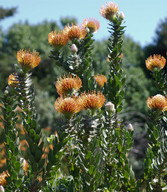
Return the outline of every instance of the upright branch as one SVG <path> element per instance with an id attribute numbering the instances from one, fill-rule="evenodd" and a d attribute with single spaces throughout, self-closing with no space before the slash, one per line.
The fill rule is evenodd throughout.
<path id="1" fill-rule="evenodd" d="M 11 74 L 8 81 L 10 85 L 10 86 L 7 87 L 4 93 L 4 95 L 1 99 L 1 104 L 2 104 L 1 108 L 2 114 L 2 121 L 4 125 L 4 133 L 3 131 L 4 139 L 5 150 L 6 166 L 6 171 L 2 174 L 6 174 L 6 179 L 4 176 L 4 181 L 1 185 L 6 186 L 6 184 L 9 184 L 7 188 L 7 190 L 12 191 L 10 190 L 15 190 L 20 187 L 21 187 L 23 174 L 21 174 L 21 168 L 22 170 L 21 162 L 19 158 L 19 153 L 18 146 L 19 148 L 18 132 L 16 128 L 17 117 L 16 108 L 17 104 L 15 96 L 16 95 L 15 90 L 16 92 L 15 87 L 17 80 L 17 75 L 15 74 Z"/>
<path id="2" fill-rule="evenodd" d="M 123 57 L 121 48 L 122 48 L 123 41 L 122 39 L 124 32 L 124 26 L 122 26 L 124 20 L 124 16 L 123 12 L 119 13 L 118 14 L 119 9 L 117 5 L 111 2 L 106 4 L 108 6 L 106 7 L 102 6 L 100 10 L 100 14 L 109 21 L 109 31 L 111 36 L 110 36 L 108 44 L 108 54 L 107 61 L 109 62 L 110 70 L 108 82 L 106 86 L 106 90 L 105 90 L 107 97 L 108 101 L 110 101 L 114 104 L 116 109 L 116 113 L 121 111 L 122 109 L 122 103 L 124 95 L 125 89 L 125 76 L 122 69 L 122 57 Z"/>
<path id="3" fill-rule="evenodd" d="M 151 55 L 146 61 L 146 65 L 147 69 L 153 72 L 154 82 L 157 87 L 158 88 L 163 92 L 165 96 L 158 94 L 147 99 L 147 105 L 150 109 L 148 119 L 148 136 L 150 142 L 147 151 L 147 153 L 145 161 L 144 180 L 141 182 L 145 187 L 148 192 L 155 191 L 161 191 L 165 189 L 166 185 L 165 176 L 167 161 L 167 147 L 166 122 L 166 112 L 167 108 L 166 89 L 166 80 L 163 81 L 165 78 L 165 74 L 161 71 L 164 67 L 166 63 L 166 59 L 165 58 L 160 56 L 161 55 L 155 55 L 152 57 Z M 163 74 L 162 76 L 160 75 Z"/>
<path id="4" fill-rule="evenodd" d="M 37 114 L 35 110 L 34 99 L 34 91 L 32 85 L 31 75 L 30 70 L 34 68 L 39 65 L 40 61 L 40 57 L 38 53 L 34 51 L 32 52 L 24 50 L 20 50 L 17 54 L 17 59 L 19 64 L 17 67 L 17 72 L 19 76 L 19 81 L 17 94 L 18 96 L 18 104 L 21 109 L 21 113 L 22 117 L 24 130 L 25 134 L 25 138 L 28 144 L 27 155 L 26 157 L 28 162 L 31 166 L 32 181 L 31 182 L 30 186 L 28 187 L 30 191 L 34 191 L 38 190 L 38 185 L 39 181 L 38 179 L 43 170 L 43 168 L 45 161 L 42 157 L 43 153 L 43 141 L 39 138 L 41 138 L 41 130 L 38 124 L 37 120 Z"/>

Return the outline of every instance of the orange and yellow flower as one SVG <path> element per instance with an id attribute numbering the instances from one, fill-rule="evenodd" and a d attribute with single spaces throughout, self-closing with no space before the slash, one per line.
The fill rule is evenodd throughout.
<path id="1" fill-rule="evenodd" d="M 57 92 L 60 96 L 70 93 L 74 92 L 74 93 L 78 91 L 81 87 L 82 86 L 82 82 L 80 78 L 78 76 L 70 75 L 66 77 L 65 74 L 63 78 L 60 77 L 56 83 L 56 86 Z"/>
<path id="2" fill-rule="evenodd" d="M 106 8 L 103 4 L 100 10 L 100 14 L 105 18 L 111 21 L 112 21 L 114 15 L 115 17 L 116 13 L 118 13 L 119 10 L 118 5 L 113 2 L 108 2 L 110 3 L 106 3 Z"/>
<path id="3" fill-rule="evenodd" d="M 69 40 L 78 39 L 82 39 L 86 36 L 87 32 L 86 32 L 85 28 L 84 28 L 81 26 L 72 24 L 71 28 L 69 25 L 65 26 L 64 30 L 63 31 L 64 33 L 68 35 Z"/>
<path id="4" fill-rule="evenodd" d="M 93 18 L 88 18 L 84 20 L 82 24 L 86 29 L 87 27 L 90 31 L 91 32 L 93 33 L 98 31 L 100 27 L 100 22 L 97 20 Z"/>
<path id="5" fill-rule="evenodd" d="M 166 63 L 166 60 L 163 56 L 155 54 L 152 56 L 148 57 L 146 61 L 144 62 L 146 62 L 146 66 L 148 70 L 153 71 L 154 68 L 163 69 Z"/>
<path id="6" fill-rule="evenodd" d="M 94 77 L 100 88 L 101 87 L 102 88 L 107 81 L 107 80 L 106 76 L 102 75 L 95 75 Z"/>
<path id="7" fill-rule="evenodd" d="M 0 174 L 0 186 L 1 184 L 4 188 L 7 184 L 6 177 L 10 176 L 4 171 Z"/>
<path id="8" fill-rule="evenodd" d="M 162 111 L 166 111 L 167 109 L 167 98 L 166 100 L 165 96 L 158 94 L 157 95 L 150 97 L 147 99 L 147 106 L 151 109 L 158 109 Z"/>
<path id="9" fill-rule="evenodd" d="M 80 103 L 82 103 L 82 108 L 86 110 L 89 109 L 99 109 L 104 105 L 105 101 L 105 96 L 100 92 L 92 91 L 94 92 L 86 93 L 82 93 L 80 97 L 80 101 L 81 99 Z"/>
<path id="10" fill-rule="evenodd" d="M 26 173 L 27 172 L 29 165 L 28 163 L 24 158 L 23 163 L 23 169 Z"/>
<path id="11" fill-rule="evenodd" d="M 55 30 L 53 33 L 53 30 L 50 34 L 49 32 L 48 38 L 48 42 L 49 42 L 51 46 L 56 47 L 61 47 L 65 46 L 68 42 L 69 39 L 67 34 L 63 32 L 59 33 L 58 34 Z"/>
<path id="12" fill-rule="evenodd" d="M 19 81 L 19 75 L 16 73 L 12 73 L 8 78 L 8 85 L 11 87 L 18 87 L 20 82 Z"/>
<path id="13" fill-rule="evenodd" d="M 21 50 L 17 52 L 17 59 L 19 63 L 22 67 L 26 67 L 26 68 L 30 69 L 34 68 L 38 66 L 41 60 L 41 59 L 38 52 L 34 51 L 32 52 L 25 50 Z"/>
<path id="14" fill-rule="evenodd" d="M 57 112 L 62 113 L 66 115 L 71 115 L 77 113 L 82 110 L 82 106 L 79 100 L 76 98 L 69 97 L 65 98 L 59 97 L 55 102 L 55 108 Z"/>

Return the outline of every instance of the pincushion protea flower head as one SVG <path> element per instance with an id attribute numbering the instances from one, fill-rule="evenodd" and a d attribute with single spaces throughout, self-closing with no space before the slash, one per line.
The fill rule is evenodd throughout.
<path id="1" fill-rule="evenodd" d="M 73 93 L 77 92 L 81 87 L 82 86 L 82 82 L 80 78 L 77 76 L 72 75 L 68 75 L 66 78 L 65 74 L 63 78 L 60 77 L 56 83 L 56 86 L 55 84 L 57 91 L 57 93 L 61 96 L 66 94 Z"/>
<path id="2" fill-rule="evenodd" d="M 81 100 L 80 102 L 82 103 L 82 108 L 86 110 L 89 109 L 100 109 L 103 105 L 105 102 L 105 96 L 100 92 L 92 91 L 94 92 L 86 93 L 82 93 L 80 97 L 80 101 Z"/>
<path id="3" fill-rule="evenodd" d="M 158 109 L 162 111 L 166 111 L 167 109 L 167 98 L 166 100 L 165 96 L 158 94 L 156 95 L 151 97 L 150 99 L 150 96 L 147 100 L 147 106 L 151 109 Z"/>
<path id="4" fill-rule="evenodd" d="M 107 81 L 107 80 L 106 76 L 102 75 L 95 75 L 94 77 L 99 86 L 99 87 L 103 87 L 104 85 Z"/>
<path id="5" fill-rule="evenodd" d="M 144 62 L 146 62 L 146 66 L 148 70 L 153 71 L 154 68 L 163 69 L 166 63 L 166 60 L 163 56 L 155 54 L 152 56 L 148 57 L 146 61 Z"/>
<path id="6" fill-rule="evenodd" d="M 58 34 L 55 30 L 53 33 L 53 30 L 50 34 L 49 32 L 48 38 L 48 42 L 49 42 L 51 46 L 60 48 L 61 47 L 65 46 L 68 42 L 69 39 L 67 34 L 63 32 L 59 33 Z"/>
<path id="7" fill-rule="evenodd" d="M 90 31 L 91 32 L 93 33 L 98 31 L 100 27 L 100 22 L 97 20 L 93 18 L 88 18 L 84 20 L 82 24 L 86 29 L 87 27 Z"/>
<path id="8" fill-rule="evenodd" d="M 6 177 L 10 176 L 4 171 L 0 174 L 0 186 L 1 184 L 4 188 L 7 184 Z"/>
<path id="9" fill-rule="evenodd" d="M 8 85 L 11 87 L 19 87 L 19 82 L 20 84 L 19 79 L 19 75 L 16 73 L 12 73 L 8 78 Z"/>
<path id="10" fill-rule="evenodd" d="M 78 39 L 82 39 L 86 36 L 87 32 L 86 32 L 85 28 L 84 28 L 81 26 L 72 24 L 72 26 L 67 25 L 67 27 L 66 25 L 63 31 L 64 33 L 68 35 L 69 40 Z"/>
<path id="11" fill-rule="evenodd" d="M 110 3 L 106 3 L 106 8 L 103 4 L 100 10 L 100 14 L 105 18 L 108 20 L 112 21 L 115 16 L 118 12 L 119 10 L 118 5 L 113 2 L 108 2 Z"/>
<path id="12" fill-rule="evenodd" d="M 21 66 L 26 68 L 29 69 L 36 68 L 34 67 L 38 66 L 41 60 L 41 59 L 38 52 L 34 51 L 32 52 L 25 50 L 21 50 L 17 52 L 17 59 L 19 63 Z"/>
<path id="13" fill-rule="evenodd" d="M 70 116 L 76 113 L 77 113 L 82 110 L 82 106 L 78 99 L 77 98 L 67 97 L 68 98 L 59 97 L 55 102 L 55 108 L 57 112 L 62 113 L 65 115 Z"/>

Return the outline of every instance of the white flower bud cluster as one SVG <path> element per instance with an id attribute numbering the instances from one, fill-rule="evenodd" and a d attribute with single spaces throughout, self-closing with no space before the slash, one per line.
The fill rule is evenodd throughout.
<path id="1" fill-rule="evenodd" d="M 5 192 L 5 190 L 3 186 L 1 184 L 0 186 L 0 192 Z"/>
<path id="2" fill-rule="evenodd" d="M 107 102 L 105 106 L 105 110 L 108 112 L 115 112 L 115 105 L 111 102 Z"/>
<path id="3" fill-rule="evenodd" d="M 78 49 L 76 45 L 74 44 L 72 44 L 71 48 L 71 52 L 74 54 L 78 52 Z"/>

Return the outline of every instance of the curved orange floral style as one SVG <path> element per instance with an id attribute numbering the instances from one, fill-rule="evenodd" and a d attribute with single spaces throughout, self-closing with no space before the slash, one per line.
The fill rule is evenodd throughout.
<path id="1" fill-rule="evenodd" d="M 65 74 L 63 78 L 60 77 L 56 83 L 56 86 L 55 84 L 58 93 L 60 96 L 70 93 L 74 92 L 74 93 L 78 91 L 81 87 L 82 86 L 82 82 L 80 78 L 77 76 L 72 75 L 68 75 L 66 78 Z"/>
<path id="2" fill-rule="evenodd" d="M 106 76 L 102 75 L 95 75 L 94 77 L 96 81 L 99 86 L 99 87 L 103 87 L 104 85 L 107 81 L 107 80 Z"/>
<path id="3" fill-rule="evenodd" d="M 53 30 L 50 34 L 49 32 L 48 38 L 48 42 L 49 42 L 51 46 L 56 47 L 61 47 L 65 46 L 68 42 L 69 39 L 67 34 L 63 32 L 59 33 L 58 34 L 55 30 L 53 33 Z"/>
<path id="4" fill-rule="evenodd" d="M 68 35 L 69 40 L 78 39 L 83 39 L 86 35 L 87 33 L 84 27 L 77 25 L 72 24 L 72 26 L 66 25 L 68 26 L 65 26 L 64 30 L 62 31 Z"/>
<path id="5" fill-rule="evenodd" d="M 100 22 L 97 20 L 93 18 L 88 18 L 84 20 L 82 24 L 86 29 L 87 27 L 90 31 L 91 32 L 93 33 L 98 31 L 100 27 Z"/>
<path id="6" fill-rule="evenodd" d="M 167 98 L 166 100 L 165 96 L 158 94 L 157 95 L 150 97 L 147 99 L 147 106 L 151 109 L 158 109 L 164 111 L 166 111 L 167 109 Z"/>
<path id="7" fill-rule="evenodd" d="M 19 63 L 22 67 L 26 67 L 26 68 L 30 69 L 34 68 L 38 66 L 41 60 L 41 59 L 38 52 L 34 51 L 32 52 L 25 50 L 21 50 L 17 52 L 17 59 Z"/>
<path id="8" fill-rule="evenodd" d="M 18 87 L 20 82 L 19 81 L 19 75 L 16 73 L 12 73 L 8 78 L 8 85 L 11 87 Z"/>
<path id="9" fill-rule="evenodd" d="M 81 102 L 82 104 L 82 108 L 86 110 L 89 109 L 99 109 L 104 105 L 105 101 L 105 96 L 100 92 L 92 91 L 94 92 L 86 93 L 82 93 L 80 97 Z"/>
<path id="10" fill-rule="evenodd" d="M 65 98 L 59 97 L 55 102 L 55 108 L 57 112 L 65 114 L 70 115 L 77 113 L 80 111 L 81 111 L 82 107 L 81 103 L 79 101 L 77 98 L 73 98 L 69 97 Z"/>
<path id="11" fill-rule="evenodd" d="M 144 62 L 146 62 L 146 66 L 148 70 L 153 71 L 154 67 L 155 68 L 163 69 L 166 63 L 166 60 L 163 56 L 155 54 L 152 56 L 148 57 L 146 61 Z"/>
<path id="12" fill-rule="evenodd" d="M 4 188 L 7 184 L 6 177 L 8 177 L 9 176 L 7 172 L 3 171 L 0 175 L 0 186 L 1 184 Z"/>
<path id="13" fill-rule="evenodd" d="M 106 8 L 103 4 L 100 10 L 100 14 L 105 18 L 109 20 L 112 20 L 114 15 L 119 11 L 118 5 L 113 2 L 108 2 L 110 3 L 106 3 Z"/>

